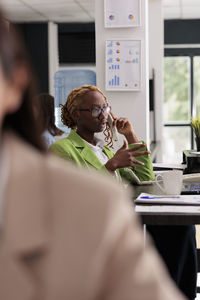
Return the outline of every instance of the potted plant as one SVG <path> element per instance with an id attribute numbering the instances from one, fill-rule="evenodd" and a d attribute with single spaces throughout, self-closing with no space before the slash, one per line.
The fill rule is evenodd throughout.
<path id="1" fill-rule="evenodd" d="M 192 116 L 191 121 L 191 126 L 193 130 L 195 135 L 195 139 L 197 147 L 197 151 L 200 151 L 200 113 L 199 116 L 194 118 Z"/>

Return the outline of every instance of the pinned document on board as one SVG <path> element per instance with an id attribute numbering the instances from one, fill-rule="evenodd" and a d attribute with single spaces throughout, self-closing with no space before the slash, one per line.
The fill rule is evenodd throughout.
<path id="1" fill-rule="evenodd" d="M 119 39 L 121 40 L 107 40 L 106 43 L 106 56 L 105 54 L 106 60 L 106 82 L 105 86 L 106 90 L 115 91 L 139 91 L 141 88 L 141 40 L 125 40 Z"/>
<path id="2" fill-rule="evenodd" d="M 129 27 L 140 26 L 141 24 L 141 0 L 122 0 L 104 0 L 104 9 L 105 27 L 111 28 L 112 27 Z"/>

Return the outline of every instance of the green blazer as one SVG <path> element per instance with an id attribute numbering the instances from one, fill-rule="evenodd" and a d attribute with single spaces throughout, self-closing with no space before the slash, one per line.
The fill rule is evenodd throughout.
<path id="1" fill-rule="evenodd" d="M 81 167 L 83 166 L 87 168 L 93 168 L 110 174 L 110 173 L 97 157 L 88 144 L 72 129 L 67 138 L 61 139 L 56 142 L 49 147 L 50 151 L 65 159 L 69 160 L 73 162 L 77 165 Z M 151 160 L 149 155 L 145 155 L 136 158 L 144 163 L 145 166 L 135 165 L 135 169 L 132 169 L 142 182 L 143 181 L 150 180 L 154 180 L 154 175 Z M 134 183 L 134 179 L 122 168 L 116 170 L 120 178 L 122 177 L 129 181 Z M 103 150 L 109 159 L 113 157 L 115 153 L 107 146 L 104 146 Z M 134 147 L 138 144 L 130 144 L 129 147 Z M 146 150 L 146 147 L 145 147 L 137 151 L 142 151 Z"/>

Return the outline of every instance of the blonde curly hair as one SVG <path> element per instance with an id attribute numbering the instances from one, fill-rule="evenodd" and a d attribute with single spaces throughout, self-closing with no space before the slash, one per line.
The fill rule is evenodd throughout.
<path id="1" fill-rule="evenodd" d="M 82 86 L 74 89 L 70 92 L 64 105 L 61 105 L 61 119 L 63 124 L 72 129 L 76 129 L 77 125 L 73 117 L 74 113 L 79 107 L 82 100 L 83 96 L 90 92 L 95 91 L 99 92 L 104 98 L 107 105 L 108 105 L 107 99 L 106 98 L 102 91 L 97 87 L 92 85 L 84 85 Z M 112 132 L 107 122 L 105 130 L 103 132 L 105 136 L 105 141 L 107 146 L 113 148 L 113 143 Z"/>

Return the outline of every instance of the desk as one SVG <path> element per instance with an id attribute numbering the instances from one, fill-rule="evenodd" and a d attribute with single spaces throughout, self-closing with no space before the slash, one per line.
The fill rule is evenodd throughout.
<path id="1" fill-rule="evenodd" d="M 152 205 L 152 211 L 150 212 L 146 212 L 142 211 L 142 207 L 144 207 L 144 205 L 136 205 L 135 208 L 137 212 L 140 216 L 143 224 L 152 225 L 189 225 L 200 224 L 200 206 L 198 206 L 199 212 L 191 213 L 178 212 L 176 208 L 176 212 L 166 212 L 164 211 L 164 207 L 170 207 L 173 211 L 173 206 L 167 206 L 163 205 L 163 212 L 154 212 L 153 209 L 154 205 Z M 161 190 L 154 184 L 150 185 L 142 186 L 135 186 L 133 187 L 134 191 L 134 200 L 138 197 L 140 193 L 145 192 L 143 193 L 158 194 L 162 194 Z M 189 211 L 190 207 L 191 206 L 184 206 L 185 209 Z M 181 206 L 175 206 L 177 207 L 175 208 L 180 207 L 181 210 Z"/>
<path id="2" fill-rule="evenodd" d="M 192 226 L 181 226 L 186 225 L 200 224 L 200 212 L 196 214 L 178 213 L 176 212 L 166 213 L 163 208 L 163 213 L 153 212 L 144 212 L 140 213 L 142 223 L 147 224 L 147 228 L 152 238 L 157 249 L 164 261 L 167 267 L 169 272 L 179 288 L 189 299 L 195 299 L 196 294 L 197 258 L 195 234 Z M 139 186 L 134 186 L 134 199 L 136 199 L 141 192 L 153 194 L 162 194 L 159 188 L 154 183 L 153 185 Z M 144 207 L 144 205 L 136 205 L 137 211 L 140 212 L 140 207 Z M 186 204 L 184 207 L 190 209 Z M 165 205 L 164 205 L 161 207 L 170 207 Z M 145 239 L 145 229 L 144 231 L 144 241 Z M 173 210 L 174 205 L 170 206 Z M 154 205 L 150 206 L 154 209 Z M 163 225 L 170 225 L 168 226 L 161 226 Z M 157 225 L 152 227 L 151 225 Z M 182 281 L 179 280 L 180 277 Z"/>

